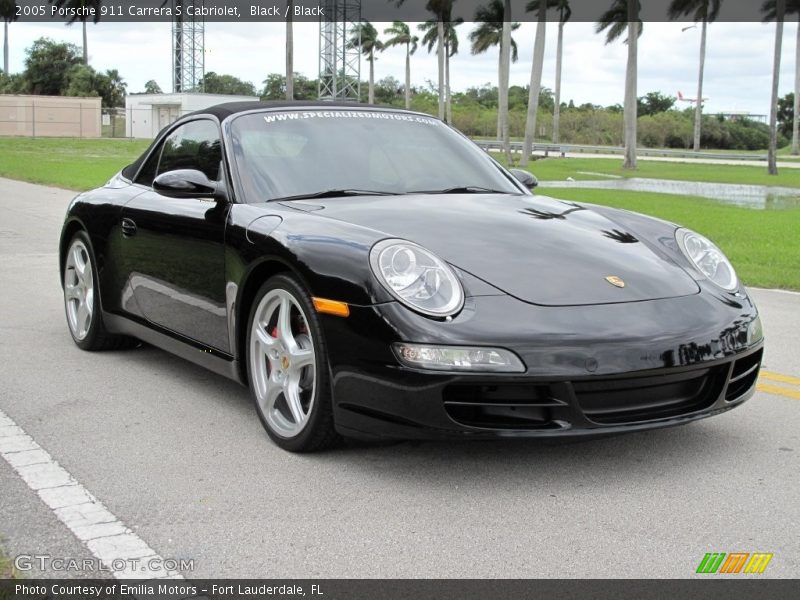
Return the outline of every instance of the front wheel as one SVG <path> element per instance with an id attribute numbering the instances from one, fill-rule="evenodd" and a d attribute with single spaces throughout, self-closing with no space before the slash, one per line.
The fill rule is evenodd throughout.
<path id="1" fill-rule="evenodd" d="M 293 277 L 281 274 L 270 278 L 259 290 L 254 300 L 248 323 L 247 350 L 248 378 L 257 413 L 270 438 L 283 449 L 295 452 L 310 452 L 332 446 L 338 439 L 334 428 L 328 370 L 327 353 L 320 324 L 309 295 Z"/>

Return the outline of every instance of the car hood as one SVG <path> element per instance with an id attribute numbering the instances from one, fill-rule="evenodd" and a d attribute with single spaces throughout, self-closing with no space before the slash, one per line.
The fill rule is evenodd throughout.
<path id="1" fill-rule="evenodd" d="M 380 231 L 390 236 L 413 241 L 431 250 L 451 264 L 487 282 L 506 293 L 528 303 L 555 306 L 631 302 L 691 295 L 700 292 L 696 281 L 652 243 L 642 239 L 618 223 L 586 207 L 542 196 L 490 194 L 417 194 L 411 195 L 371 197 L 353 197 L 293 202 L 294 207 L 312 211 L 316 214 Z M 606 278 L 620 278 L 625 287 L 616 287 Z"/>

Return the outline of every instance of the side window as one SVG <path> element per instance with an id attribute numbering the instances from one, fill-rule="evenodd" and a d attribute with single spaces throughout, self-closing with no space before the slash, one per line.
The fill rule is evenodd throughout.
<path id="1" fill-rule="evenodd" d="M 165 141 L 162 147 L 160 161 L 155 175 L 178 169 L 194 169 L 202 171 L 211 181 L 218 181 L 220 165 L 222 159 L 220 138 L 217 125 L 211 121 L 205 120 L 199 120 L 190 122 L 176 129 Z"/>
<path id="2" fill-rule="evenodd" d="M 142 167 L 135 181 L 135 183 L 150 187 L 156 175 L 156 172 L 163 145 L 154 149 L 148 159 Z"/>

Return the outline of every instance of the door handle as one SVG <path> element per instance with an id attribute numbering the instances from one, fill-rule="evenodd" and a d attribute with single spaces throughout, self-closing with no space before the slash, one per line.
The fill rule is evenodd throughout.
<path id="1" fill-rule="evenodd" d="M 128 218 L 123 218 L 121 224 L 122 233 L 124 237 L 128 237 L 132 236 L 136 234 L 137 228 L 135 223 L 132 219 Z"/>

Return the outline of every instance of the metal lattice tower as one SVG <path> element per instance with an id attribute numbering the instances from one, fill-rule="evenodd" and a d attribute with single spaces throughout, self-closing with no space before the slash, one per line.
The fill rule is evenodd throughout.
<path id="1" fill-rule="evenodd" d="M 186 13 L 189 7 L 194 7 L 198 10 L 191 13 L 202 12 L 205 0 L 173 0 L 173 14 L 177 13 L 176 8 L 181 7 L 180 16 L 175 17 L 172 24 L 173 68 L 173 92 L 201 92 L 200 83 L 204 76 L 204 59 L 205 55 L 204 46 L 204 18 L 190 16 Z"/>
<path id="2" fill-rule="evenodd" d="M 320 47 L 318 96 L 320 100 L 360 101 L 360 69 L 361 57 L 360 44 L 348 49 L 348 41 L 352 32 L 361 22 L 361 0 L 323 0 L 322 5 L 324 15 L 320 21 L 320 30 L 319 47 Z"/>

